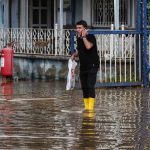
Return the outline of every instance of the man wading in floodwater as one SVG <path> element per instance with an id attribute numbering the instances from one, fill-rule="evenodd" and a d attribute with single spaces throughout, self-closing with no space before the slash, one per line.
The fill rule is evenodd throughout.
<path id="1" fill-rule="evenodd" d="M 94 110 L 95 96 L 95 86 L 97 73 L 99 66 L 99 58 L 97 50 L 97 45 L 95 36 L 87 33 L 87 25 L 86 21 L 82 20 L 76 23 L 77 37 L 77 50 L 71 57 L 71 59 L 73 59 L 77 56 L 79 56 L 80 66 L 80 75 L 81 85 L 83 93 L 83 98 L 84 102 L 85 110 L 92 111 Z"/>

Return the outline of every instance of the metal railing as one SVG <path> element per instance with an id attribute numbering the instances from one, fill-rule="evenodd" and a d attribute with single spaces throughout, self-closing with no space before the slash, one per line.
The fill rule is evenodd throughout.
<path id="1" fill-rule="evenodd" d="M 129 31 L 89 31 L 89 33 L 94 34 L 96 38 L 97 42 L 98 51 L 100 60 L 100 66 L 98 80 L 100 82 L 134 82 L 141 81 L 141 35 L 137 32 Z M 38 55 L 51 56 L 51 55 L 58 56 L 69 56 L 70 51 L 76 49 L 76 33 L 72 30 L 63 30 L 63 32 L 57 29 L 23 29 L 0 29 L 0 49 L 9 42 L 15 41 L 18 44 L 15 44 L 14 49 L 16 54 Z"/>
<path id="2" fill-rule="evenodd" d="M 91 31 L 90 33 L 95 35 L 97 40 L 98 50 L 100 58 L 100 65 L 98 81 L 102 83 L 103 82 L 108 83 L 121 82 L 119 83 L 126 82 L 137 82 L 141 81 L 141 34 L 137 32 L 133 31 Z"/>
<path id="3" fill-rule="evenodd" d="M 114 24 L 114 0 L 95 0 L 91 1 L 93 2 L 93 21 L 92 25 L 96 27 L 105 26 L 110 26 L 113 22 Z M 128 25 L 127 21 L 128 23 L 127 17 L 128 19 L 128 12 L 127 14 L 128 9 L 129 1 L 125 0 L 120 0 L 119 12 L 120 14 L 119 16 L 120 24 L 122 24 Z"/>
<path id="4" fill-rule="evenodd" d="M 69 55 L 70 45 L 70 30 L 63 30 L 63 36 L 60 36 L 61 32 L 60 30 L 56 29 L 57 30 L 49 29 L 23 29 L 19 28 L 13 29 L 14 28 L 8 29 L 2 29 L 1 27 L 0 32 L 0 48 L 4 47 L 7 43 L 14 41 L 17 43 L 14 47 L 15 53 L 20 54 L 30 54 L 49 55 L 65 55 L 65 56 Z"/>
<path id="5" fill-rule="evenodd" d="M 140 81 L 141 79 L 141 50 L 140 52 L 141 43 L 140 45 L 141 37 L 139 34 L 133 34 L 127 33 L 129 34 L 97 34 L 95 35 L 97 40 L 98 50 L 100 58 L 100 62 L 99 79 L 100 82 L 133 82 Z"/>

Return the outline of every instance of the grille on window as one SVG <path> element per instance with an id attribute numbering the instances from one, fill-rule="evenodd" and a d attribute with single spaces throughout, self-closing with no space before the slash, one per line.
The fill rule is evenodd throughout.
<path id="1" fill-rule="evenodd" d="M 110 26 L 113 22 L 114 24 L 114 0 L 94 0 L 93 7 L 94 7 L 93 16 L 93 25 L 96 26 Z M 120 19 L 120 24 L 128 25 L 127 24 L 127 14 L 128 16 L 127 12 L 129 11 L 127 11 L 128 3 L 127 5 L 128 1 L 126 0 L 121 0 L 120 3 L 120 8 L 119 6 L 120 12 L 120 16 L 118 17 L 120 17 L 119 21 Z"/>

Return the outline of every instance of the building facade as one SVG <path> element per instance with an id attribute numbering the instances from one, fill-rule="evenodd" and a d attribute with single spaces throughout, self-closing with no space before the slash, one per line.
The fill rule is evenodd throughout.
<path id="1" fill-rule="evenodd" d="M 150 35 L 146 30 L 147 22 L 146 24 L 147 16 L 147 7 L 149 10 L 149 6 L 150 1 L 142 0 L 0 0 L 0 50 L 8 43 L 15 41 L 16 45 L 12 48 L 15 50 L 15 57 L 21 57 L 21 60 L 16 64 L 21 68 L 30 62 L 32 67 L 36 64 L 45 70 L 38 69 L 40 74 L 41 72 L 45 73 L 48 69 L 52 67 L 49 63 L 46 65 L 45 59 L 49 60 L 53 58 L 59 60 L 58 62 L 63 59 L 67 60 L 70 55 L 70 50 L 76 50 L 76 35 L 73 29 L 77 21 L 83 19 L 87 21 L 89 27 L 93 29 L 88 31 L 95 35 L 97 41 L 98 51 L 100 58 L 100 64 L 98 82 L 111 83 L 114 87 L 114 82 L 120 85 L 135 85 L 141 85 L 143 80 L 142 76 L 143 66 L 143 60 L 147 61 L 146 57 L 150 59 L 150 55 L 148 55 L 150 51 Z M 57 68 L 56 79 L 61 65 L 57 65 L 52 68 Z M 34 58 L 42 60 L 40 65 L 38 64 L 39 60 L 33 63 Z M 22 57 L 32 59 L 29 61 L 22 61 Z M 34 70 L 36 70 L 34 67 L 29 74 L 32 76 Z M 142 58 L 144 51 L 145 59 Z M 113 29 L 118 31 L 109 31 Z M 144 41 L 144 49 L 142 46 Z M 117 30 L 125 30 L 126 31 L 119 31 Z M 20 62 L 24 62 L 24 64 L 20 63 Z M 19 73 L 15 73 L 19 76 Z"/>
<path id="2" fill-rule="evenodd" d="M 72 28 L 78 20 L 83 19 L 87 21 L 89 26 L 93 28 L 99 29 L 104 28 L 108 29 L 113 24 L 118 21 L 119 26 L 124 25 L 128 29 L 132 29 L 136 28 L 137 22 L 136 23 L 137 13 L 137 0 L 0 0 L 0 27 L 17 28 L 49 28 L 53 29 L 56 22 L 59 26 L 61 20 L 63 20 L 63 28 Z M 64 8 L 60 16 L 60 11 L 61 11 L 60 7 Z M 116 21 L 115 18 L 119 18 Z M 62 6 L 60 4 L 62 1 Z M 63 16 L 63 18 L 60 17 Z"/>

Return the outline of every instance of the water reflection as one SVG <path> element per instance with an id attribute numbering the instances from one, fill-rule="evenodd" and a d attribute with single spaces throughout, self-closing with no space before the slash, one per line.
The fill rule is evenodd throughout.
<path id="1" fill-rule="evenodd" d="M 117 90 L 115 89 L 103 90 L 99 91 L 98 95 L 97 96 L 99 108 L 97 111 L 100 115 L 97 116 L 96 121 L 96 125 L 100 132 L 102 132 L 101 137 L 101 141 L 106 144 L 98 146 L 102 148 L 105 147 L 109 149 L 116 149 L 114 150 L 127 149 L 138 150 L 139 148 L 139 140 L 140 128 L 143 116 L 142 117 L 143 110 L 145 110 L 147 105 L 143 106 L 144 97 L 145 97 L 145 101 L 148 101 L 148 97 L 143 96 L 143 89 L 139 88 L 128 88 L 122 89 L 118 88 Z M 149 95 L 149 89 L 145 92 Z M 100 127 L 98 122 L 102 122 Z"/>
<path id="2" fill-rule="evenodd" d="M 80 134 L 79 147 L 78 149 L 80 149 L 95 150 L 96 148 L 96 144 L 97 146 L 96 141 L 97 143 L 96 136 L 95 121 L 94 112 L 83 112 L 82 126 L 81 129 Z"/>
<path id="3" fill-rule="evenodd" d="M 149 145 L 148 136 L 149 138 L 149 128 L 148 130 L 149 126 L 150 120 L 149 114 L 150 116 L 149 109 L 149 100 L 148 102 L 149 96 L 149 89 L 145 88 L 147 89 L 143 89 L 142 95 L 141 108 L 141 112 L 139 126 L 139 141 L 138 148 L 141 150 L 143 149 L 148 150 L 150 148 Z"/>
<path id="4" fill-rule="evenodd" d="M 2 82 L 1 85 L 1 93 L 6 100 L 11 100 L 13 95 L 13 82 L 9 82 L 5 81 L 7 82 Z"/>
<path id="5" fill-rule="evenodd" d="M 96 89 L 96 101 L 94 113 L 82 112 L 83 105 L 82 96 L 82 90 L 65 91 L 65 86 L 66 82 L 40 82 L 36 81 L 32 82 L 21 82 L 10 84 L 9 87 L 2 86 L 0 96 L 6 99 L 0 100 L 0 149 L 9 149 L 7 148 L 16 149 L 16 144 L 18 149 L 53 149 L 58 150 L 62 149 L 75 150 L 97 150 L 101 149 L 118 150 L 139 150 L 143 149 L 150 150 L 149 137 L 149 132 L 150 128 L 149 124 L 150 106 L 150 89 L 136 88 L 120 88 Z M 8 137 L 3 138 L 4 135 Z"/>
<path id="6" fill-rule="evenodd" d="M 6 95 L 4 96 L 8 99 L 6 100 L 4 100 L 2 104 L 2 102 L 0 102 L 0 137 L 4 137 L 4 139 L 1 138 L 1 142 L 0 147 L 3 148 L 10 148 L 10 145 L 12 145 L 12 141 L 10 137 L 14 131 L 12 130 L 14 130 L 13 127 L 13 119 L 14 109 L 12 103 L 10 101 L 10 95 Z"/>

